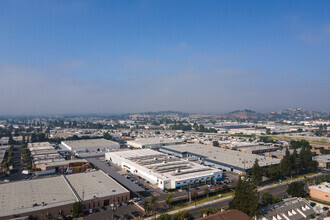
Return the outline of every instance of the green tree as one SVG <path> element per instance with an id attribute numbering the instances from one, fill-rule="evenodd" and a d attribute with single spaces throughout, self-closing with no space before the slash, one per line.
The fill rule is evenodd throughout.
<path id="1" fill-rule="evenodd" d="M 163 213 L 165 214 L 161 214 L 158 218 L 157 216 L 157 220 L 171 220 L 171 215 L 170 215 L 166 213 Z"/>
<path id="2" fill-rule="evenodd" d="M 200 216 L 200 217 L 204 217 L 204 214 L 208 215 L 216 213 L 217 210 L 211 207 L 210 208 L 206 208 L 202 209 L 199 210 Z"/>
<path id="3" fill-rule="evenodd" d="M 143 207 L 146 213 L 146 214 L 148 218 L 149 210 L 149 203 L 147 200 L 145 203 L 144 201 Z"/>
<path id="4" fill-rule="evenodd" d="M 283 176 L 287 177 L 291 175 L 292 168 L 290 152 L 287 148 L 286 151 L 285 155 L 281 161 L 280 164 L 280 171 Z"/>
<path id="5" fill-rule="evenodd" d="M 210 190 L 206 187 L 204 190 L 204 194 L 208 195 L 206 196 L 209 197 L 209 194 Z"/>
<path id="6" fill-rule="evenodd" d="M 171 208 L 171 205 L 173 201 L 173 194 L 172 193 L 168 194 L 168 195 L 165 200 L 165 202 L 168 206 L 168 208 Z"/>
<path id="7" fill-rule="evenodd" d="M 303 182 L 294 182 L 288 185 L 287 193 L 292 196 L 295 197 L 304 197 L 306 194 L 304 187 L 305 187 L 305 183 Z"/>
<path id="8" fill-rule="evenodd" d="M 175 214 L 174 215 L 174 220 L 192 220 L 195 218 L 187 211 L 181 211 Z"/>
<path id="9" fill-rule="evenodd" d="M 152 206 L 154 210 L 155 212 L 157 208 L 157 197 L 156 196 L 152 196 L 150 202 L 150 203 Z"/>
<path id="10" fill-rule="evenodd" d="M 238 183 L 235 190 L 235 194 L 233 199 L 229 204 L 230 209 L 236 209 L 240 210 L 244 212 L 251 217 L 258 215 L 259 211 L 259 203 L 258 205 L 259 197 L 259 193 L 258 193 L 256 185 L 252 182 L 246 180 L 245 178 L 243 181 L 241 177 L 239 177 Z"/>
<path id="11" fill-rule="evenodd" d="M 73 204 L 72 213 L 72 217 L 75 218 L 79 217 L 82 213 L 83 209 L 83 207 L 81 203 L 80 202 L 76 202 Z"/>
<path id="12" fill-rule="evenodd" d="M 256 159 L 252 168 L 252 181 L 257 185 L 259 185 L 262 180 L 263 173 L 263 169 L 259 166 L 258 161 L 258 159 Z"/>
<path id="13" fill-rule="evenodd" d="M 217 141 L 213 141 L 213 146 L 219 147 L 217 146 L 219 146 L 219 142 Z"/>
<path id="14" fill-rule="evenodd" d="M 267 206 L 271 204 L 272 204 L 273 200 L 273 195 L 268 192 L 263 192 L 262 197 L 262 206 Z"/>

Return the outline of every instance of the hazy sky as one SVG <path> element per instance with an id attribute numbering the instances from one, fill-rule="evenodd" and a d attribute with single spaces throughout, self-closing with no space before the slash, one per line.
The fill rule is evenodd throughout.
<path id="1" fill-rule="evenodd" d="M 301 107 L 312 110 L 330 111 L 330 1 L 287 1 L 245 1 L 176 0 L 112 1 L 82 1 L 20 0 L 11 1 L 0 1 L 0 114 L 94 113 L 118 113 L 165 110 L 174 110 L 190 112 L 219 113 L 240 109 L 251 109 L 264 112 L 293 107 Z"/>

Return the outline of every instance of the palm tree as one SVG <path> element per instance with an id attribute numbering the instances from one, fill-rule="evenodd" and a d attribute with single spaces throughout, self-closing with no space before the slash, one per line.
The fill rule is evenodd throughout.
<path id="1" fill-rule="evenodd" d="M 170 193 L 165 200 L 165 202 L 168 206 L 169 210 L 171 206 L 171 204 L 173 201 L 173 197 L 172 193 Z"/>
<path id="2" fill-rule="evenodd" d="M 157 207 L 157 197 L 156 196 L 152 196 L 151 199 L 150 203 L 151 203 L 155 211 L 156 211 Z"/>

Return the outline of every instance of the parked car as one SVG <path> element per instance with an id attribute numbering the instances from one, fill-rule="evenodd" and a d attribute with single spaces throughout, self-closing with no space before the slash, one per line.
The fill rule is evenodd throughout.
<path id="1" fill-rule="evenodd" d="M 116 205 L 117 207 L 121 207 L 123 205 L 121 203 L 117 203 Z"/>
<path id="2" fill-rule="evenodd" d="M 133 217 L 132 216 L 128 214 L 124 214 L 124 218 L 128 220 L 133 219 Z"/>
<path id="3" fill-rule="evenodd" d="M 138 211 L 132 211 L 131 213 L 134 217 L 138 217 L 140 212 Z"/>
<path id="4" fill-rule="evenodd" d="M 325 206 L 323 208 L 324 211 L 327 211 L 329 208 Z"/>
<path id="5" fill-rule="evenodd" d="M 313 207 L 316 206 L 316 203 L 312 202 L 309 204 Z"/>

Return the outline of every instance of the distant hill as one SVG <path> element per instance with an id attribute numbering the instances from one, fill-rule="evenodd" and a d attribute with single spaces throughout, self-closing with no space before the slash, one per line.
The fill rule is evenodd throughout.
<path id="1" fill-rule="evenodd" d="M 285 120 L 290 120 L 294 121 L 299 120 L 306 120 L 325 119 L 329 119 L 330 114 L 326 113 L 318 112 L 314 111 L 310 111 L 299 108 L 289 108 L 291 109 L 282 110 L 274 112 L 266 113 L 258 113 L 251 110 L 239 110 L 235 111 L 225 114 L 218 115 L 215 117 L 220 118 L 229 119 L 233 120 L 242 119 L 248 120 L 246 119 L 255 120 L 268 120 L 272 121 Z"/>
<path id="2" fill-rule="evenodd" d="M 258 120 L 262 121 L 266 120 L 273 121 L 289 120 L 293 121 L 300 120 L 310 120 L 325 119 L 330 120 L 330 114 L 328 113 L 319 112 L 306 110 L 299 108 L 291 108 L 274 112 L 264 113 L 259 113 L 252 110 L 246 109 L 242 110 L 238 110 L 223 114 L 210 115 L 208 114 L 191 114 L 182 112 L 174 111 L 145 112 L 141 113 L 131 114 L 128 115 L 132 118 L 141 117 L 153 117 L 157 116 L 174 117 L 180 117 L 201 118 L 210 118 L 232 120 Z"/>

